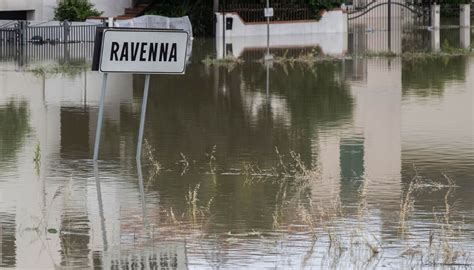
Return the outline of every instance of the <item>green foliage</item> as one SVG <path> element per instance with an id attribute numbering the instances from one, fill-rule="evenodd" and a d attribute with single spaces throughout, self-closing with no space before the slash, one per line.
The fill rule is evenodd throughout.
<path id="1" fill-rule="evenodd" d="M 444 0 L 441 4 L 441 5 L 446 4 L 469 4 L 470 2 L 470 0 Z"/>
<path id="2" fill-rule="evenodd" d="M 316 13 L 319 13 L 319 11 L 324 10 L 330 10 L 334 8 L 340 7 L 342 2 L 339 0 L 330 1 L 310 0 L 306 0 L 306 1 Z"/>
<path id="3" fill-rule="evenodd" d="M 166 0 L 157 2 L 153 7 L 147 14 L 154 15 L 158 15 L 170 17 L 176 17 L 189 16 L 193 29 L 193 34 L 197 36 L 204 36 L 212 34 L 213 24 L 213 18 L 212 1 L 207 0 L 193 0 L 195 1 L 187 0 L 182 1 Z"/>
<path id="4" fill-rule="evenodd" d="M 458 17 L 459 15 L 459 5 L 464 4 L 469 4 L 471 0 L 445 0 L 440 3 L 440 9 L 441 17 Z"/>
<path id="5" fill-rule="evenodd" d="M 99 16 L 103 13 L 94 8 L 94 5 L 87 0 L 61 0 L 58 5 L 55 9 L 55 15 L 54 19 L 57 20 L 62 21 L 66 20 L 71 21 L 85 21 L 88 17 L 95 16 Z"/>
<path id="6" fill-rule="evenodd" d="M 194 36 L 210 36 L 213 32 L 214 17 L 213 10 L 213 1 L 209 0 L 182 0 L 178 1 L 174 0 L 161 0 L 156 2 L 151 10 L 146 13 L 150 15 L 158 15 L 170 17 L 176 17 L 189 16 L 193 29 Z M 315 0 L 293 0 L 286 2 L 290 7 L 294 4 L 302 4 L 307 3 L 314 12 L 316 20 L 319 18 L 319 12 L 322 10 L 330 10 L 341 6 L 342 0 L 329 0 L 325 1 Z M 263 4 L 267 3 L 263 0 L 227 0 L 227 4 L 235 3 L 242 4 L 248 3 Z M 272 0 L 270 4 L 275 4 Z M 218 2 L 222 4 L 222 0 Z"/>

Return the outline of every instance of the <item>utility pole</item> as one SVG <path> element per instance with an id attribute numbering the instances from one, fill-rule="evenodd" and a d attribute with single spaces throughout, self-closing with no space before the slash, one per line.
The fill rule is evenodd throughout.
<path id="1" fill-rule="evenodd" d="M 216 26 L 216 22 L 217 18 L 215 17 L 217 12 L 219 11 L 219 0 L 213 0 L 213 33 L 215 37 L 216 35 L 216 30 L 217 32 Z"/>
<path id="2" fill-rule="evenodd" d="M 266 7 L 264 13 L 265 18 L 266 16 L 267 26 L 267 51 L 265 57 L 264 56 L 265 61 L 268 61 L 273 59 L 272 55 L 270 53 L 270 18 L 273 17 L 273 9 L 270 8 L 270 1 L 268 0 L 266 0 Z"/>
<path id="3" fill-rule="evenodd" d="M 387 14 L 388 19 L 387 23 L 388 23 L 387 27 L 388 33 L 388 51 L 392 52 L 391 51 L 391 29 L 392 31 L 391 22 L 392 18 L 391 9 L 391 4 L 392 6 L 391 0 L 388 0 L 388 6 L 387 11 L 388 9 L 388 14 Z"/>
<path id="4" fill-rule="evenodd" d="M 225 13 L 226 5 L 226 1 L 224 0 L 222 11 L 222 21 L 223 41 L 223 57 L 225 60 L 226 56 L 226 45 L 225 41 L 226 29 L 226 22 Z"/>
<path id="5" fill-rule="evenodd" d="M 219 2 L 219 0 L 213 0 L 213 12 L 214 14 L 218 12 Z"/>
<path id="6" fill-rule="evenodd" d="M 267 16 L 267 52 L 268 56 L 270 54 L 269 49 L 270 32 L 270 18 L 271 17 Z M 269 2 L 269 0 L 267 0 L 266 3 L 267 11 L 270 7 Z"/>

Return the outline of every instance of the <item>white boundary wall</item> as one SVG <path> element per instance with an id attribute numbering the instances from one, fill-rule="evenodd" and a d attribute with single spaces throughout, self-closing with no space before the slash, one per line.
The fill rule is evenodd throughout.
<path id="1" fill-rule="evenodd" d="M 279 22 L 270 22 L 270 35 L 280 35 L 303 34 L 328 33 L 347 33 L 347 14 L 340 10 L 331 11 L 325 12 L 319 21 L 314 20 Z M 226 18 L 233 18 L 233 25 L 232 30 L 226 30 L 225 37 L 244 36 L 256 36 L 267 35 L 267 26 L 266 22 L 250 23 L 245 23 L 237 13 L 225 13 L 225 17 L 224 19 L 221 13 L 216 13 L 217 22 L 216 23 L 216 37 L 223 37 L 223 24 Z"/>

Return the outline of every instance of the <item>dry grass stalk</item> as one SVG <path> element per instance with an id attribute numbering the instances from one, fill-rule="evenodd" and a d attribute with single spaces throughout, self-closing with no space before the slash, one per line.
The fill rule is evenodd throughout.
<path id="1" fill-rule="evenodd" d="M 215 154 L 216 152 L 216 146 L 215 144 L 212 148 L 211 152 L 205 155 L 208 157 L 208 163 L 209 169 L 211 174 L 215 174 L 216 172 L 216 167 L 214 163 L 216 160 Z"/>
<path id="2" fill-rule="evenodd" d="M 162 168 L 161 164 L 158 161 L 155 157 L 154 153 L 155 151 L 146 138 L 145 138 L 144 142 L 145 154 L 148 160 L 151 165 L 150 175 L 150 179 L 159 174 L 159 173 Z"/>
<path id="3" fill-rule="evenodd" d="M 181 159 L 180 161 L 179 159 L 179 164 L 183 165 L 182 166 L 181 176 L 183 176 L 189 169 L 189 161 L 188 161 L 186 156 L 182 153 L 180 153 Z"/>

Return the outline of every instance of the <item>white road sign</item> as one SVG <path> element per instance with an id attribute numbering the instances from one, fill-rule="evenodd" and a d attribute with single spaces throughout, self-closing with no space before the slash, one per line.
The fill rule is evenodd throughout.
<path id="1" fill-rule="evenodd" d="M 274 16 L 274 12 L 273 8 L 264 8 L 264 17 L 272 17 Z"/>
<path id="2" fill-rule="evenodd" d="M 111 73 L 158 74 L 184 74 L 185 68 L 188 33 L 184 31 L 174 30 L 140 29 L 125 29 L 108 29 L 104 30 L 100 62 L 100 71 Z"/>

